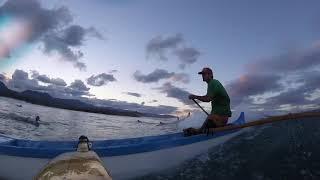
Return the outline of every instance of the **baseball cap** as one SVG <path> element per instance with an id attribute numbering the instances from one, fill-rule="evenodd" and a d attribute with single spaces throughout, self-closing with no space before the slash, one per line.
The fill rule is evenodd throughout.
<path id="1" fill-rule="evenodd" d="M 198 74 L 202 74 L 207 73 L 212 75 L 213 73 L 211 69 L 207 67 L 206 67 L 201 70 L 203 71 L 198 72 Z"/>

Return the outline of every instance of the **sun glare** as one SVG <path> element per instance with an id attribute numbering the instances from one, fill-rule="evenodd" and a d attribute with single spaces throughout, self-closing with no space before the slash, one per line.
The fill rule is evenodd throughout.
<path id="1" fill-rule="evenodd" d="M 5 17 L 0 20 L 0 59 L 10 57 L 11 52 L 20 47 L 30 38 L 32 30 L 31 25 L 31 23 L 25 20 L 21 19 L 12 18 L 8 17 Z"/>

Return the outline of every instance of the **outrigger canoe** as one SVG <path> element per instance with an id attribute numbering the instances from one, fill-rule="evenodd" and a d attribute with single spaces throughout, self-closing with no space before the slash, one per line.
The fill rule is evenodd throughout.
<path id="1" fill-rule="evenodd" d="M 92 149 L 100 158 L 104 167 L 108 170 L 108 174 L 114 179 L 128 179 L 172 168 L 177 166 L 183 162 L 208 151 L 208 149 L 218 144 L 221 140 L 225 141 L 240 134 L 242 130 L 234 129 L 233 130 L 221 131 L 208 135 L 202 134 L 186 137 L 181 133 L 176 133 L 164 135 L 142 137 L 125 139 L 105 140 L 92 141 Z M 0 178 L 9 179 L 32 179 L 37 176 L 42 169 L 50 164 L 51 160 L 59 155 L 77 151 L 78 141 L 38 141 L 19 139 L 0 135 Z M 246 123 L 243 111 L 237 120 L 232 123 L 234 125 L 240 125 Z"/>

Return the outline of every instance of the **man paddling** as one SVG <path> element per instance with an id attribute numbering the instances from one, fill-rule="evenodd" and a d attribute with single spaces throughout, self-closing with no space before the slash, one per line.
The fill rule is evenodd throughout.
<path id="1" fill-rule="evenodd" d="M 202 79 L 208 84 L 207 93 L 206 95 L 202 96 L 193 95 L 193 94 L 189 95 L 189 99 L 193 100 L 197 99 L 203 102 L 211 102 L 212 109 L 210 114 L 207 118 L 203 124 L 200 129 L 193 128 L 189 128 L 184 130 L 185 135 L 191 135 L 203 133 L 206 129 L 211 128 L 221 127 L 226 125 L 228 121 L 228 118 L 231 117 L 230 103 L 230 99 L 227 92 L 221 83 L 217 80 L 213 78 L 213 73 L 211 69 L 207 67 L 206 67 L 202 69 L 203 70 L 197 74 L 202 74 Z"/>

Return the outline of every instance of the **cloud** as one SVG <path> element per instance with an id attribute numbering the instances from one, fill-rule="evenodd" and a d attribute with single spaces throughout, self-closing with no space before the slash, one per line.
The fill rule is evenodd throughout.
<path id="1" fill-rule="evenodd" d="M 177 49 L 175 52 L 175 53 L 181 62 L 182 63 L 178 66 L 182 69 L 184 69 L 187 64 L 191 64 L 195 63 L 200 55 L 200 52 L 194 48 L 180 48 L 182 49 Z"/>
<path id="2" fill-rule="evenodd" d="M 316 92 L 320 91 L 320 74 L 319 70 L 320 62 L 320 46 L 312 46 L 311 48 L 302 50 L 290 51 L 284 54 L 267 58 L 257 62 L 252 63 L 247 66 L 247 74 L 243 75 L 239 78 L 232 81 L 226 85 L 227 90 L 231 98 L 231 102 L 234 107 L 245 104 L 251 108 L 251 110 L 262 110 L 266 112 L 289 110 L 296 111 L 303 110 L 309 107 L 320 107 L 320 94 Z"/>
<path id="3" fill-rule="evenodd" d="M 298 105 L 307 104 L 311 103 L 311 101 L 306 99 L 305 96 L 300 96 L 305 93 L 303 89 L 291 89 L 289 90 L 280 94 L 276 96 L 268 98 L 266 102 L 264 105 L 265 107 L 269 107 L 269 109 L 273 108 L 274 109 L 280 108 L 282 104 L 283 105 Z"/>
<path id="4" fill-rule="evenodd" d="M 186 47 L 184 38 L 182 34 L 174 34 L 176 35 L 166 37 L 166 38 L 159 36 L 156 37 L 151 39 L 147 44 L 146 49 L 147 59 L 149 59 L 152 57 L 159 60 L 163 61 L 167 61 L 169 59 L 167 54 L 171 54 L 177 56 L 177 57 L 180 62 L 179 67 L 182 69 L 184 69 L 186 65 L 195 63 L 200 55 L 201 55 L 199 51 L 196 49 L 192 47 Z"/>
<path id="5" fill-rule="evenodd" d="M 298 80 L 299 80 L 300 83 L 304 83 L 303 87 L 300 88 L 305 90 L 304 91 L 307 93 L 312 93 L 314 90 L 319 89 L 320 89 L 320 72 L 319 70 L 317 71 L 311 71 L 302 73 Z"/>
<path id="6" fill-rule="evenodd" d="M 154 103 L 159 101 L 157 100 L 152 100 L 147 103 Z"/>
<path id="7" fill-rule="evenodd" d="M 79 69 L 80 70 L 84 70 L 86 69 L 86 65 L 78 60 L 83 57 L 83 53 L 80 51 L 74 51 L 65 43 L 60 39 L 54 35 L 49 35 L 51 36 L 45 36 L 43 39 L 44 47 L 43 52 L 46 54 L 51 55 L 55 53 L 53 52 L 57 52 L 60 56 L 61 54 L 61 60 L 72 62 L 74 67 Z"/>
<path id="8" fill-rule="evenodd" d="M 86 34 L 89 36 L 91 36 L 101 40 L 106 40 L 106 38 L 97 30 L 93 27 L 88 28 L 86 30 Z"/>
<path id="9" fill-rule="evenodd" d="M 66 86 L 67 85 L 65 81 L 63 79 L 59 78 L 55 78 L 51 79 L 51 82 L 50 83 L 57 86 Z"/>
<path id="10" fill-rule="evenodd" d="M 83 91 L 87 91 L 91 88 L 86 87 L 86 85 L 82 82 L 84 81 L 79 80 L 75 80 L 74 83 L 73 81 L 69 87 L 74 90 Z"/>
<path id="11" fill-rule="evenodd" d="M 21 92 L 21 91 L 30 90 L 44 92 L 49 94 L 54 97 L 61 98 L 79 98 L 83 96 L 93 96 L 93 95 L 89 93 L 89 90 L 81 80 L 76 80 L 69 86 L 62 86 L 65 81 L 59 78 L 54 79 L 50 79 L 47 75 L 41 75 L 37 76 L 36 77 L 37 73 L 36 71 L 32 71 L 32 73 L 33 79 L 30 79 L 28 73 L 23 71 L 24 70 L 15 70 L 14 74 L 13 72 L 12 78 L 8 80 L 7 84 L 8 88 Z M 38 83 L 40 81 L 38 78 L 39 76 L 44 77 L 46 78 L 40 78 L 41 80 L 46 81 L 47 81 L 48 86 L 43 86 Z"/>
<path id="12" fill-rule="evenodd" d="M 244 99 L 251 97 L 249 96 L 257 95 L 261 95 L 268 92 L 272 92 L 279 91 L 283 89 L 282 85 L 279 82 L 281 78 L 281 77 L 277 75 L 265 74 L 245 74 L 247 75 L 243 75 L 239 78 L 234 80 L 228 84 L 227 83 L 226 88 L 228 93 L 231 98 L 231 103 L 235 106 L 236 106 L 241 103 Z"/>
<path id="13" fill-rule="evenodd" d="M 42 89 L 40 85 L 39 87 L 38 81 L 34 79 L 29 79 L 28 74 L 29 73 L 22 71 L 24 70 L 15 70 L 15 71 L 12 76 L 12 79 L 9 80 L 8 83 L 9 88 L 19 91 L 30 90 L 40 90 Z"/>
<path id="14" fill-rule="evenodd" d="M 11 0 L 5 2 L 0 8 L 0 15 L 4 17 L 9 17 L 13 21 L 20 22 L 20 26 L 24 28 L 23 39 L 26 43 L 43 42 L 43 52 L 46 54 L 52 54 L 56 53 L 61 56 L 61 59 L 67 61 L 72 62 L 75 67 L 81 70 L 85 70 L 86 66 L 80 59 L 84 56 L 83 52 L 79 49 L 84 43 L 85 38 L 91 36 L 100 39 L 104 39 L 102 35 L 93 27 L 85 28 L 78 25 L 69 25 L 73 22 L 73 18 L 68 8 L 63 6 L 55 9 L 49 9 L 43 8 L 38 0 L 30 0 L 26 1 L 16 0 Z M 19 45 L 13 46 L 1 46 L 0 52 L 4 52 L 1 54 L 10 54 L 10 52 L 15 50 Z M 7 50 L 6 47 L 12 48 Z M 5 43 L 9 45 L 9 42 Z M 25 44 L 23 41 L 21 44 Z"/>
<path id="15" fill-rule="evenodd" d="M 53 52 L 57 52 L 61 55 L 64 60 L 68 61 L 73 62 L 75 67 L 81 70 L 85 70 L 86 69 L 86 65 L 84 63 L 80 62 L 79 63 L 79 59 L 83 57 L 84 55 L 82 51 L 78 50 L 73 50 L 71 49 L 77 48 L 83 45 L 86 36 L 92 36 L 98 38 L 102 40 L 104 39 L 93 27 L 86 29 L 78 25 L 72 25 L 62 30 L 57 32 L 53 32 L 46 36 L 42 39 L 44 43 L 44 52 L 48 54 L 52 54 Z"/>
<path id="16" fill-rule="evenodd" d="M 148 83 L 157 82 L 162 79 L 167 79 L 173 76 L 174 75 L 173 71 L 172 73 L 168 73 L 168 71 L 160 69 L 156 69 L 156 70 L 147 75 L 142 75 L 140 71 L 136 71 L 133 76 L 135 77 L 133 78 L 139 82 Z"/>
<path id="17" fill-rule="evenodd" d="M 157 82 L 163 79 L 170 79 L 170 78 L 174 81 L 179 81 L 185 83 L 189 83 L 189 77 L 187 74 L 183 73 L 179 73 L 177 74 L 173 72 L 169 73 L 168 71 L 161 69 L 157 69 L 155 70 L 149 74 L 145 75 L 141 74 L 141 72 L 140 71 L 136 71 L 133 75 L 134 79 L 139 82 L 146 83 L 152 83 Z"/>
<path id="18" fill-rule="evenodd" d="M 94 86 L 101 86 L 105 85 L 109 82 L 112 82 L 117 81 L 112 74 L 107 74 L 103 73 L 98 75 L 93 75 L 87 79 L 87 84 Z"/>
<path id="19" fill-rule="evenodd" d="M 36 71 L 32 71 L 32 73 L 31 77 L 34 79 L 36 79 L 41 82 L 54 85 L 61 86 L 65 86 L 67 85 L 65 81 L 63 79 L 59 78 L 50 78 L 46 75 L 41 75 Z"/>
<path id="20" fill-rule="evenodd" d="M 264 58 L 264 59 L 260 61 L 255 63 L 249 64 L 249 68 L 251 71 L 260 72 L 262 72 L 260 71 L 272 73 L 271 72 L 281 73 L 300 71 L 306 70 L 320 65 L 320 46 L 315 46 L 305 50 L 295 51 L 290 51 L 284 54 L 278 55 L 280 56 L 275 56 L 268 58 Z"/>
<path id="21" fill-rule="evenodd" d="M 170 97 L 175 99 L 183 103 L 184 104 L 189 105 L 193 103 L 192 101 L 188 99 L 189 94 L 192 94 L 185 90 L 174 86 L 170 83 L 164 83 L 160 88 L 154 88 L 160 91 L 160 92 L 166 94 L 167 97 Z"/>
<path id="22" fill-rule="evenodd" d="M 266 101 L 263 106 L 267 109 L 277 108 L 278 109 L 285 105 L 295 106 L 299 106 L 317 104 L 319 108 L 320 106 L 320 94 L 318 94 L 318 98 L 316 98 L 310 99 L 314 93 L 315 93 L 320 90 L 320 72 L 318 71 L 311 71 L 313 72 L 304 73 L 299 77 L 297 77 L 297 81 L 301 84 L 294 88 L 290 88 L 286 91 L 281 93 L 280 94 L 266 99 Z"/>
<path id="23" fill-rule="evenodd" d="M 132 96 L 139 97 L 143 96 L 142 95 L 138 93 L 129 92 L 125 92 L 125 94 Z"/>
<path id="24" fill-rule="evenodd" d="M 162 36 L 158 36 L 154 38 L 151 39 L 147 44 L 146 50 L 148 58 L 150 56 L 158 56 L 159 59 L 164 61 L 168 60 L 168 59 L 165 54 L 165 52 L 171 49 L 174 49 L 179 45 L 184 42 L 183 36 L 181 34 L 177 34 L 171 37 L 163 38 Z"/>

